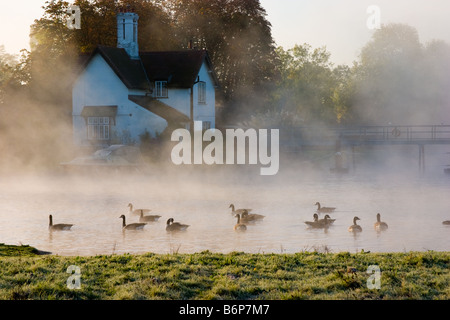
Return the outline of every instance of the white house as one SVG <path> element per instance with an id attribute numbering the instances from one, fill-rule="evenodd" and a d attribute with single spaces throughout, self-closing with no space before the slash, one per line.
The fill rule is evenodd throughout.
<path id="1" fill-rule="evenodd" d="M 74 84 L 72 93 L 73 113 L 73 138 L 76 146 L 107 146 L 113 144 L 139 144 L 141 135 L 147 132 L 153 137 L 167 128 L 188 128 L 193 121 L 203 121 L 203 129 L 215 128 L 215 93 L 218 83 L 206 50 L 194 50 L 155 52 L 138 52 L 137 30 L 138 14 L 123 10 L 117 14 L 117 30 L 118 40 L 117 47 L 98 46 L 84 65 Z"/>

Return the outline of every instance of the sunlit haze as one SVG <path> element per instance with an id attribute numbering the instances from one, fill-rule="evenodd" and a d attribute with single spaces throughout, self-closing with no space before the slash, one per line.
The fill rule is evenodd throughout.
<path id="1" fill-rule="evenodd" d="M 428 1 L 418 0 L 410 1 L 404 0 L 394 1 L 380 0 L 376 1 L 368 0 L 335 0 L 308 1 L 286 0 L 279 1 L 273 0 L 260 0 L 268 15 L 267 18 L 272 25 L 272 35 L 277 45 L 282 46 L 287 49 L 297 44 L 308 43 L 314 47 L 326 46 L 331 53 L 333 62 L 337 64 L 351 64 L 357 57 L 361 48 L 370 38 L 373 32 L 367 28 L 366 22 L 370 15 L 366 12 L 369 5 L 376 5 L 380 8 L 382 24 L 393 23 L 405 23 L 417 28 L 422 44 L 434 39 L 440 39 L 450 42 L 448 12 L 450 12 L 450 3 L 445 0 Z M 16 0 L 14 1 L 2 1 L 0 13 L 0 45 L 4 45 L 7 52 L 17 54 L 23 49 L 29 49 L 29 29 L 34 20 L 42 17 L 45 0 Z"/>

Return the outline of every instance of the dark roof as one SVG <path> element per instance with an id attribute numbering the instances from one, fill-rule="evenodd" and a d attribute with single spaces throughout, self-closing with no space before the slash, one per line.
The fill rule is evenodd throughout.
<path id="1" fill-rule="evenodd" d="M 85 118 L 90 117 L 95 117 L 93 116 L 100 117 L 112 117 L 114 118 L 116 116 L 118 107 L 116 106 L 84 106 L 81 112 L 81 116 Z"/>
<path id="2" fill-rule="evenodd" d="M 101 46 L 98 46 L 94 52 L 94 54 L 99 53 L 105 60 L 119 77 L 128 88 L 133 89 L 141 89 L 145 90 L 149 88 L 148 81 L 140 60 L 134 60 L 129 57 L 125 49 L 121 48 Z"/>
<path id="3" fill-rule="evenodd" d="M 189 117 L 168 105 L 154 98 L 147 96 L 133 95 L 129 95 L 128 99 L 148 110 L 157 115 L 165 119 L 170 124 L 175 124 L 177 125 L 189 122 Z"/>
<path id="4" fill-rule="evenodd" d="M 203 63 L 207 57 L 207 52 L 204 50 L 186 50 L 184 51 L 147 52 L 140 53 L 141 59 L 150 81 L 164 80 L 168 81 L 168 87 L 174 87 L 189 88 L 194 82 Z"/>
<path id="5" fill-rule="evenodd" d="M 99 53 L 109 65 L 128 88 L 146 90 L 150 87 L 150 83 L 159 80 L 163 80 L 168 81 L 168 87 L 190 88 L 194 83 L 197 77 L 199 71 L 204 61 L 208 64 L 212 71 L 212 65 L 206 50 L 161 51 L 153 52 L 140 52 L 140 60 L 131 59 L 123 48 L 100 46 L 99 44 L 91 56 L 86 62 L 85 67 L 94 56 Z M 219 85 L 214 72 L 210 72 L 216 85 Z"/>

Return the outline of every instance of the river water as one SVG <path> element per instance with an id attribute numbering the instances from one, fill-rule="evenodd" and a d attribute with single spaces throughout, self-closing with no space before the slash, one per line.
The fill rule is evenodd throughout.
<path id="1" fill-rule="evenodd" d="M 275 176 L 259 176 L 259 168 L 227 167 L 205 169 L 180 167 L 164 170 L 155 169 L 144 174 L 123 175 L 114 173 L 103 175 L 77 176 L 58 174 L 44 176 L 23 174 L 3 176 L 0 182 L 0 243 L 29 245 L 60 255 L 87 255 L 154 252 L 159 253 L 188 253 L 204 251 L 221 252 L 241 251 L 255 253 L 291 253 L 303 251 L 354 252 L 364 251 L 383 252 L 424 251 L 429 250 L 450 251 L 450 226 L 443 225 L 441 221 L 450 220 L 450 176 L 444 174 L 442 168 L 421 174 L 410 168 L 397 175 L 380 170 L 376 175 L 360 167 L 344 175 L 333 175 L 327 169 L 313 173 L 313 167 L 282 170 Z M 136 207 L 152 209 L 152 213 L 163 216 L 158 222 L 150 223 L 141 231 L 122 231 L 122 220 L 118 217 L 124 213 L 128 223 L 138 222 L 138 216 L 129 213 L 127 205 L 131 202 Z M 253 212 L 265 215 L 265 219 L 260 223 L 249 225 L 246 232 L 239 233 L 232 230 L 236 220 L 228 206 L 232 203 L 238 208 L 252 208 Z M 311 221 L 318 202 L 338 209 L 331 215 L 337 221 L 328 229 L 309 229 L 304 221 Z M 165 223 L 171 216 L 174 220 L 191 225 L 187 231 L 175 234 L 165 232 Z M 48 214 L 53 214 L 54 223 L 73 223 L 72 231 L 48 232 Z M 379 234 L 373 227 L 378 211 L 390 227 Z M 347 232 L 355 215 L 359 217 L 363 231 L 357 235 Z"/>

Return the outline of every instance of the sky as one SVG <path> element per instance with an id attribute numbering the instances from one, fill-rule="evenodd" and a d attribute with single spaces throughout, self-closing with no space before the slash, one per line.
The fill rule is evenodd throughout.
<path id="1" fill-rule="evenodd" d="M 267 18 L 272 25 L 272 35 L 277 45 L 288 49 L 297 44 L 309 43 L 313 48 L 325 46 L 330 53 L 332 61 L 336 64 L 346 64 L 351 65 L 357 58 L 361 49 L 370 39 L 375 30 L 367 27 L 367 20 L 373 21 L 373 11 L 367 12 L 368 7 L 374 5 L 379 8 L 381 24 L 396 23 L 405 23 L 414 27 L 418 30 L 421 42 L 425 44 L 432 39 L 441 39 L 450 43 L 450 1 L 446 0 L 319 0 L 260 0 L 262 7 L 267 11 Z M 29 34 L 30 26 L 35 19 L 39 19 L 43 13 L 42 7 L 47 0 L 0 0 L 0 45 L 4 45 L 7 53 L 18 54 L 22 48 L 29 49 Z"/>
<path id="2" fill-rule="evenodd" d="M 259 0 L 267 13 L 267 19 L 272 23 L 272 35 L 277 45 L 281 46 L 285 49 L 291 48 L 296 44 L 309 43 L 313 48 L 325 46 L 330 53 L 332 61 L 336 64 L 350 64 L 357 59 L 361 49 L 371 38 L 375 30 L 368 28 L 367 21 L 373 22 L 373 11 L 367 12 L 368 7 L 374 5 L 379 8 L 380 24 L 399 23 L 405 23 L 417 29 L 421 43 L 425 44 L 434 39 L 441 39 L 450 43 L 450 1 L 445 0 L 304 0 Z"/>

